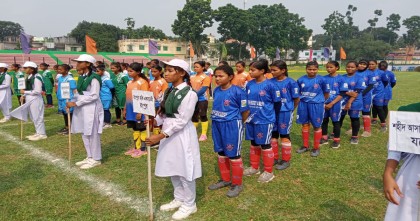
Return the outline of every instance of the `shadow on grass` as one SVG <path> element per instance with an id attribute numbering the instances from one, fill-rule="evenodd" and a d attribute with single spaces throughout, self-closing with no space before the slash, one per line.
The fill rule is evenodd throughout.
<path id="1" fill-rule="evenodd" d="M 31 182 L 36 182 L 45 176 L 45 175 L 41 168 L 42 164 L 41 163 L 31 162 L 26 162 L 26 165 L 22 168 L 8 175 L 0 175 L 0 193 L 4 193 L 10 190 L 17 188 L 21 185 L 25 184 L 26 182 L 33 183 Z"/>
<path id="2" fill-rule="evenodd" d="M 337 200 L 331 200 L 323 204 L 321 204 L 321 208 L 329 212 L 324 214 L 322 218 L 319 220 L 370 220 L 374 220 L 376 219 L 367 216 L 354 209 L 342 202 Z"/>

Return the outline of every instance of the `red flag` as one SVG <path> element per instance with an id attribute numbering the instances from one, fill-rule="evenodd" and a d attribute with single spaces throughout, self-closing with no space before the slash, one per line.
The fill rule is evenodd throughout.
<path id="1" fill-rule="evenodd" d="M 256 51 L 254 47 L 251 47 L 250 51 L 250 55 L 252 59 L 255 59 L 256 57 Z"/>
<path id="2" fill-rule="evenodd" d="M 96 42 L 89 36 L 87 35 L 85 36 L 86 40 L 86 52 L 89 54 L 97 54 L 98 52 L 97 53 Z"/>
<path id="3" fill-rule="evenodd" d="M 343 47 L 340 47 L 340 59 L 342 60 L 346 60 L 346 52 L 345 52 Z"/>
<path id="4" fill-rule="evenodd" d="M 309 61 L 313 61 L 313 50 L 314 49 L 310 48 L 309 57 Z"/>

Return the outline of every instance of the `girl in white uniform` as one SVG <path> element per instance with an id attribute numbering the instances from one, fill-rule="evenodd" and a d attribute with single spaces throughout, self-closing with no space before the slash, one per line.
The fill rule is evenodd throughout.
<path id="1" fill-rule="evenodd" d="M 3 114 L 4 118 L 0 120 L 0 123 L 4 123 L 10 120 L 10 111 L 12 107 L 11 81 L 12 83 L 11 77 L 7 72 L 8 65 L 4 63 L 0 63 L 0 108 Z"/>
<path id="2" fill-rule="evenodd" d="M 95 63 L 95 59 L 89 55 L 84 54 L 73 60 L 77 62 L 77 69 L 84 73 L 79 78 L 77 84 L 77 92 L 74 96 L 76 102 L 67 102 L 67 108 L 74 107 L 71 131 L 73 133 L 82 133 L 82 138 L 87 154 L 87 158 L 75 164 L 82 169 L 88 169 L 100 165 L 102 160 L 101 145 L 101 136 L 103 127 L 104 113 L 103 107 L 100 99 L 101 77 L 93 72 L 93 64 Z"/>
<path id="3" fill-rule="evenodd" d="M 196 129 L 191 121 L 198 99 L 197 95 L 186 82 L 189 82 L 189 66 L 187 62 L 179 59 L 174 59 L 169 62 L 165 62 L 165 80 L 173 86 L 166 91 L 161 107 L 156 118 L 157 125 L 162 125 L 162 132 L 157 135 L 153 135 L 145 141 L 148 145 L 157 144 L 160 140 L 159 150 L 156 161 L 155 175 L 161 177 L 170 177 L 174 190 L 174 200 L 167 204 L 161 205 L 160 210 L 167 211 L 178 209 L 173 215 L 171 219 L 178 220 L 186 218 L 198 210 L 195 203 L 196 193 L 196 179 L 202 176 L 199 147 Z"/>
<path id="4" fill-rule="evenodd" d="M 42 76 L 38 72 L 37 65 L 33 62 L 28 61 L 23 65 L 24 71 L 28 76 L 26 82 L 26 89 L 20 91 L 23 96 L 21 98 L 21 103 L 30 103 L 29 109 L 29 113 L 31 118 L 34 123 L 36 132 L 34 135 L 29 136 L 25 137 L 32 141 L 35 141 L 47 138 L 46 133 L 44 121 L 44 103 L 42 95 L 43 89 L 43 85 Z"/>

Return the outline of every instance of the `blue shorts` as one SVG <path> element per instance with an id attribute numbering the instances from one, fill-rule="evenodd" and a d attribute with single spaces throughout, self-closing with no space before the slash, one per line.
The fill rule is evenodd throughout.
<path id="1" fill-rule="evenodd" d="M 351 110 L 347 111 L 343 110 L 342 113 L 342 115 L 347 115 L 347 114 L 352 118 L 359 118 L 360 116 L 360 110 Z"/>
<path id="2" fill-rule="evenodd" d="M 389 103 L 391 99 L 384 99 L 384 106 L 388 106 Z"/>
<path id="3" fill-rule="evenodd" d="M 380 93 L 373 96 L 373 105 L 378 106 L 384 106 L 384 94 L 382 93 Z"/>
<path id="4" fill-rule="evenodd" d="M 251 124 L 247 123 L 246 126 L 246 130 L 245 132 L 246 136 L 246 140 L 252 140 L 258 145 L 263 145 L 270 144 L 270 142 L 274 125 L 273 123 L 269 124 Z"/>
<path id="5" fill-rule="evenodd" d="M 67 113 L 66 108 L 66 103 L 67 101 L 63 99 L 59 99 L 61 100 L 58 100 L 58 112 L 66 114 Z M 70 109 L 70 113 L 72 113 L 74 109 L 73 107 L 71 108 Z"/>
<path id="6" fill-rule="evenodd" d="M 325 110 L 324 117 L 325 118 L 331 118 L 332 122 L 338 122 L 340 119 L 342 110 L 342 106 L 343 100 L 340 101 L 333 105 L 331 109 L 327 110 Z"/>
<path id="7" fill-rule="evenodd" d="M 277 117 L 276 122 L 274 125 L 273 131 L 277 131 L 280 134 L 285 135 L 290 134 L 291 126 L 292 128 L 293 115 L 293 111 L 281 111 Z"/>
<path id="8" fill-rule="evenodd" d="M 216 121 L 212 121 L 212 134 L 214 146 L 214 152 L 224 152 L 225 155 L 230 158 L 240 156 L 241 152 L 244 129 L 243 125 L 242 120 L 234 120 L 230 121 L 220 122 Z"/>
<path id="9" fill-rule="evenodd" d="M 372 104 L 372 92 L 370 92 L 364 96 L 363 97 L 363 107 L 362 111 L 365 112 L 370 112 L 370 111 Z"/>
<path id="10" fill-rule="evenodd" d="M 299 124 L 306 124 L 310 123 L 312 124 L 314 128 L 320 128 L 324 117 L 325 108 L 324 110 L 324 103 L 313 103 L 299 102 L 298 108 L 297 111 L 297 118 L 296 122 Z"/>
<path id="11" fill-rule="evenodd" d="M 112 102 L 112 100 L 101 100 L 103 107 L 104 110 L 109 110 L 111 106 Z"/>

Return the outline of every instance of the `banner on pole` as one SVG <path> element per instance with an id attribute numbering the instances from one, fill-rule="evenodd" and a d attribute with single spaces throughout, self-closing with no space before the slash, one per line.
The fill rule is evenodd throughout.
<path id="1" fill-rule="evenodd" d="M 156 115 L 155 106 L 155 101 L 154 97 L 153 92 L 148 91 L 134 90 L 132 91 L 133 101 L 133 110 L 135 113 L 139 113 L 151 116 L 155 116 Z"/>
<path id="2" fill-rule="evenodd" d="M 26 88 L 26 84 L 25 80 L 26 82 L 25 78 L 18 78 L 18 90 L 25 90 Z"/>
<path id="3" fill-rule="evenodd" d="M 61 88 L 61 98 L 64 99 L 70 99 L 70 83 L 68 82 L 64 82 L 60 84 Z"/>
<path id="4" fill-rule="evenodd" d="M 392 111 L 390 113 L 389 140 L 389 150 L 411 153 L 420 154 L 420 113 L 416 112 Z"/>

